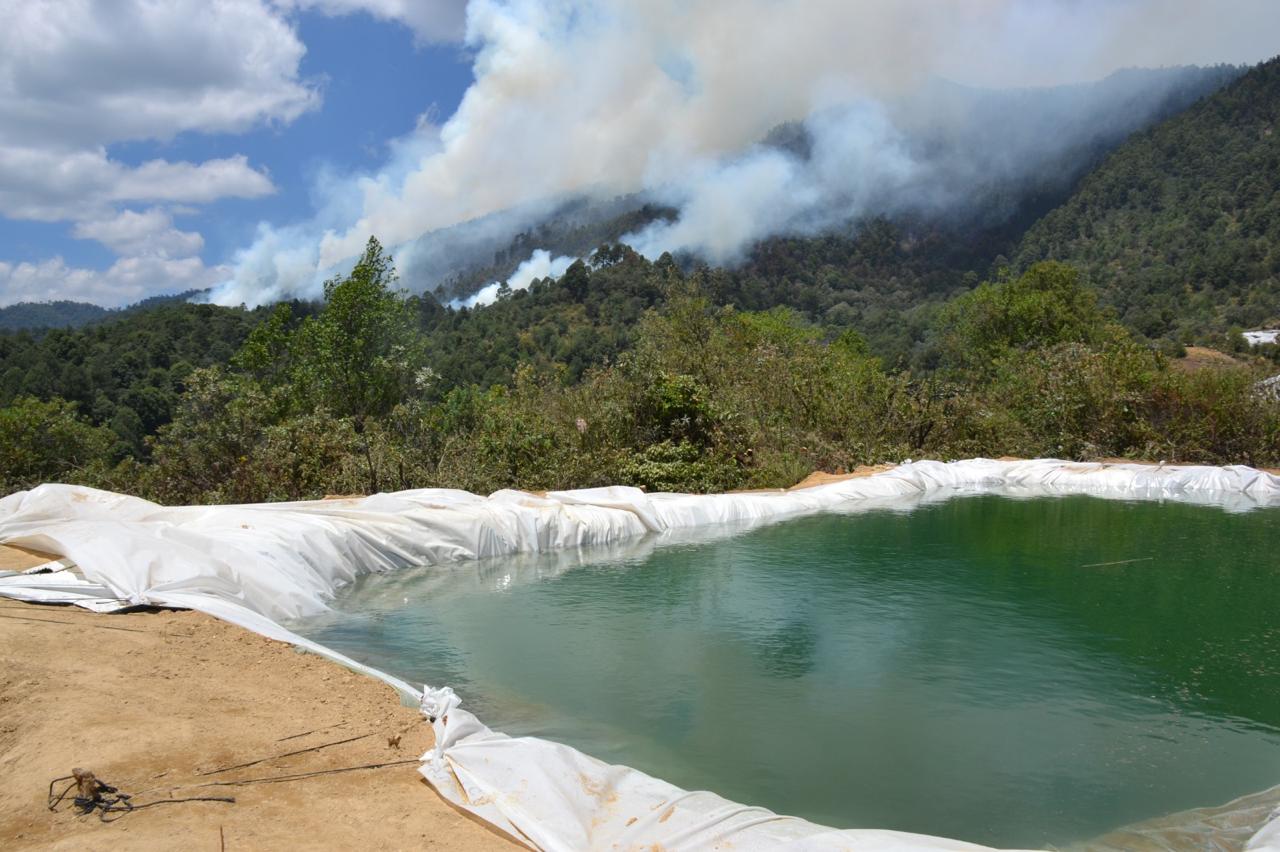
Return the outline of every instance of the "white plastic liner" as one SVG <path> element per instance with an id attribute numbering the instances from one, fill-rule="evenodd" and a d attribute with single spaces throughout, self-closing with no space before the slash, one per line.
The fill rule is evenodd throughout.
<path id="1" fill-rule="evenodd" d="M 276 621 L 323 612 L 336 590 L 363 572 L 622 541 L 639 535 L 721 524 L 759 523 L 863 500 L 914 503 L 938 493 L 996 490 L 1029 496 L 1079 494 L 1118 498 L 1205 503 L 1236 511 L 1280 503 L 1280 478 L 1248 467 L 1159 466 L 975 459 L 954 463 L 910 462 L 886 472 L 797 491 L 714 495 L 648 494 L 626 486 L 550 493 L 543 497 L 503 490 L 487 498 L 456 490 L 426 489 L 345 500 L 213 507 L 163 507 L 140 499 L 81 487 L 49 484 L 0 499 L 0 541 L 52 553 L 77 566 L 48 573 L 0 575 L 0 595 L 26 600 L 71 603 L 102 611 L 141 604 L 197 609 L 272 638 L 289 641 L 368 673 L 419 699 L 433 725 L 437 745 L 423 757 L 422 773 L 446 799 L 536 847 L 551 850 L 608 849 L 981 849 L 973 844 L 900 832 L 832 829 L 736 804 L 708 792 L 688 792 L 628 767 L 607 765 L 567 746 L 531 737 L 513 738 L 492 731 L 464 709 L 450 689 L 413 688 L 289 632 Z M 1280 849 L 1279 811 L 1250 840 L 1247 849 Z M 785 735 L 785 708 L 762 708 L 762 726 Z"/>

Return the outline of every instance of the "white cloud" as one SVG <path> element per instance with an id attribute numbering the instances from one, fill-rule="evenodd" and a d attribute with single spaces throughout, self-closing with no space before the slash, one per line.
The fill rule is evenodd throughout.
<path id="1" fill-rule="evenodd" d="M 0 215 L 51 221 L 77 218 L 77 209 L 100 217 L 102 205 L 130 201 L 206 202 L 223 197 L 257 197 L 273 191 L 269 178 L 238 156 L 198 163 L 154 161 L 131 167 L 109 157 L 105 146 L 125 140 L 166 139 L 184 131 L 237 132 L 263 122 L 286 122 L 318 104 L 319 94 L 299 78 L 299 63 L 306 51 L 289 22 L 261 0 L 174 0 L 162 3 L 139 0 L 28 0 L 0 5 Z"/>
<path id="2" fill-rule="evenodd" d="M 145 199 L 203 203 L 229 197 L 254 198 L 273 193 L 275 189 L 265 172 L 252 169 L 243 154 L 226 158 L 204 161 L 197 164 L 159 160 L 148 161 L 123 173 L 111 196 L 114 200 Z"/>
<path id="3" fill-rule="evenodd" d="M 251 168 L 242 156 L 198 163 L 151 161 L 132 168 L 108 159 L 102 150 L 65 155 L 0 148 L 0 214 L 15 218 L 74 222 L 73 237 L 99 241 L 120 256 L 106 271 L 68 267 L 59 257 L 38 263 L 0 264 L 0 302 L 69 298 L 109 305 L 123 304 L 158 293 L 208 287 L 227 277 L 229 267 L 207 267 L 199 255 L 205 243 L 201 234 L 174 228 L 171 213 L 155 206 L 141 212 L 117 207 L 120 203 L 139 202 L 203 203 L 226 197 L 257 197 L 275 191 L 268 176 Z"/>
<path id="4" fill-rule="evenodd" d="M 223 267 L 207 267 L 197 256 L 173 260 L 160 257 L 145 256 L 121 258 L 105 271 L 68 266 L 60 256 L 37 263 L 0 263 L 0 306 L 26 301 L 41 301 L 67 299 L 92 302 L 110 307 L 126 305 L 154 295 L 208 287 L 225 277 L 229 270 Z"/>
<path id="5" fill-rule="evenodd" d="M 0 139 L 10 145 L 91 148 L 123 140 L 170 137 L 184 131 L 239 132 L 265 121 L 287 122 L 318 104 L 319 94 L 298 77 L 298 66 L 306 50 L 289 22 L 275 9 L 259 0 L 22 0 L 0 4 Z"/>
<path id="6" fill-rule="evenodd" d="M 67 267 L 59 257 L 35 264 L 0 264 L 0 300 L 64 297 L 114 303 L 153 294 L 158 288 L 174 290 L 206 286 L 226 271 L 207 267 L 198 256 L 204 245 L 201 234 L 174 228 L 170 212 L 156 207 L 139 212 L 127 207 L 139 204 L 202 204 L 225 198 L 257 198 L 276 191 L 269 176 L 241 155 L 196 162 L 157 159 L 133 165 L 108 155 L 108 146 L 124 141 L 167 140 L 183 132 L 237 133 L 264 124 L 286 123 L 320 104 L 319 91 L 298 75 L 305 48 L 284 12 L 266 0 L 19 0 L 0 4 L 0 217 L 74 223 L 73 236 L 98 240 L 121 256 L 105 271 Z"/>
<path id="7" fill-rule="evenodd" d="M 10 218 L 59 221 L 101 218 L 113 204 L 135 202 L 205 203 L 227 197 L 256 198 L 275 192 L 273 184 L 264 172 L 253 169 L 243 155 L 197 163 L 154 160 L 131 167 L 109 158 L 103 149 L 62 152 L 0 146 L 0 214 Z"/>
<path id="8" fill-rule="evenodd" d="M 456 41 L 463 36 L 467 0 L 277 0 L 277 5 L 286 8 L 313 9 L 329 15 L 341 15 L 359 12 L 367 13 L 379 19 L 399 22 L 412 30 L 418 40 L 425 42 Z"/>
<path id="9" fill-rule="evenodd" d="M 126 210 L 108 218 L 78 223 L 72 233 L 78 238 L 96 240 L 122 255 L 135 256 L 151 256 L 169 259 L 194 257 L 203 249 L 203 237 L 198 233 L 178 230 L 174 227 L 171 214 L 161 208 L 152 208 L 141 212 Z"/>

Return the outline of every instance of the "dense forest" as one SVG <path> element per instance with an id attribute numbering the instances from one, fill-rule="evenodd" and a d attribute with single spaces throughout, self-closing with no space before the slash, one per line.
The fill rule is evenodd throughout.
<path id="1" fill-rule="evenodd" d="M 134 452 L 115 427 L 94 422 L 63 398 L 17 395 L 0 412 L 0 487 L 7 491 L 54 479 L 95 484 L 168 502 L 240 502 L 431 486 L 544 489 L 622 483 L 653 489 L 708 490 L 789 485 L 815 468 L 833 470 L 915 456 L 1025 455 L 1088 458 L 1119 456 L 1209 462 L 1280 463 L 1280 402 L 1257 391 L 1260 368 L 1183 372 L 1113 319 L 1072 267 L 1049 262 L 981 285 L 943 304 L 930 323 L 934 370 L 888 370 L 856 331 L 813 323 L 792 307 L 748 312 L 716 302 L 714 272 L 684 273 L 667 257 L 653 264 L 622 246 L 601 251 L 558 281 L 545 281 L 469 315 L 396 292 L 393 262 L 373 239 L 349 276 L 327 282 L 323 306 L 279 305 L 264 315 L 195 306 L 165 309 L 175 340 L 196 341 L 196 328 L 222 323 L 216 345 L 228 347 L 253 316 L 260 319 L 223 362 L 197 368 L 171 350 L 168 368 L 157 362 L 146 373 L 175 393 L 169 418 Z M 502 383 L 468 379 L 439 356 L 453 341 L 464 341 L 477 356 L 504 322 L 536 316 L 514 342 L 517 367 Z M 132 410 L 137 400 L 126 391 L 116 410 Z M 453 322 L 473 337 L 438 332 Z M 602 336 L 614 322 L 626 337 Z"/>
<path id="2" fill-rule="evenodd" d="M 64 300 L 45 302 L 24 302 L 0 308 L 0 331 L 14 331 L 61 327 L 79 327 L 109 316 L 110 310 L 94 304 Z"/>
<path id="3" fill-rule="evenodd" d="M 1149 337 L 1170 337 L 1190 342 L 1210 334 L 1274 323 L 1280 318 L 1280 59 L 1256 67 L 1222 91 L 1169 120 L 1130 139 L 1085 179 L 1072 198 L 1031 227 L 1014 258 L 1020 267 L 1049 257 L 1078 265 L 1128 326 Z"/>
<path id="4" fill-rule="evenodd" d="M 1276 345 L 1247 351 L 1237 329 L 1280 322 L 1279 214 L 1280 64 L 1273 60 L 1108 154 L 1084 178 L 1056 179 L 1011 202 L 1007 215 L 961 222 L 875 217 L 817 237 L 780 237 L 761 242 L 734 268 L 715 268 L 666 254 L 653 262 L 609 239 L 556 280 L 544 279 L 473 310 L 445 307 L 447 299 L 516 262 L 544 238 L 584 244 L 671 214 L 663 208 L 624 209 L 597 223 L 571 217 L 528 233 L 482 268 L 448 282 L 439 295 L 402 293 L 392 261 L 374 240 L 350 273 L 327 283 L 323 302 L 296 302 L 250 310 L 163 299 L 103 315 L 54 304 L 44 314 L 82 327 L 0 331 L 0 493 L 50 480 L 78 481 L 177 502 L 283 499 L 430 485 L 486 490 L 630 483 L 658 490 L 786 486 L 816 468 L 835 470 L 911 456 L 1036 455 L 1280 464 L 1280 403 L 1257 389 L 1280 361 Z M 1236 351 L 1225 368 L 1191 372 L 1178 367 L 1184 343 Z"/>
<path id="5" fill-rule="evenodd" d="M 194 368 L 226 363 L 268 311 L 248 311 L 182 303 L 172 303 L 128 313 L 120 318 L 82 328 L 0 334 L 0 406 L 20 397 L 64 400 L 95 424 L 109 427 L 114 436 L 113 449 L 118 456 L 146 456 L 145 438 L 170 420 L 188 375 Z"/>

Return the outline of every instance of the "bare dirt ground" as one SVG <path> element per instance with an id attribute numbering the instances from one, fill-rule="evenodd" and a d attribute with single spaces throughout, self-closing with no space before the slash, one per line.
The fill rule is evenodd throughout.
<path id="1" fill-rule="evenodd" d="M 849 473 L 830 473 L 822 471 L 815 471 L 798 483 L 785 490 L 793 491 L 853 479 L 868 477 L 898 467 L 894 464 L 860 465 Z"/>
<path id="2" fill-rule="evenodd" d="M 36 606 L 0 599 L 0 849 L 371 849 L 432 848 L 459 850 L 515 849 L 500 835 L 445 805 L 417 774 L 415 759 L 432 743 L 432 732 L 415 709 L 402 707 L 391 688 L 317 657 L 194 612 L 151 612 L 103 616 L 71 607 Z M 237 801 L 172 803 L 136 810 L 106 824 L 97 815 L 77 816 L 68 801 L 53 813 L 46 806 L 49 782 L 75 767 L 90 768 L 100 779 L 132 795 L 134 805 L 189 796 L 232 796 Z M 385 762 L 397 765 L 264 783 L 260 780 Z M 215 773 L 219 769 L 253 762 L 251 766 Z"/>
<path id="3" fill-rule="evenodd" d="M 38 551 L 13 545 L 0 545 L 0 570 L 21 571 L 55 560 L 56 556 Z"/>
<path id="4" fill-rule="evenodd" d="M 1194 372 L 1207 369 L 1228 369 L 1249 366 L 1247 362 L 1220 351 L 1204 347 L 1194 346 L 1186 346 L 1186 355 L 1182 358 L 1174 359 L 1170 362 L 1174 369 L 1186 372 Z"/>

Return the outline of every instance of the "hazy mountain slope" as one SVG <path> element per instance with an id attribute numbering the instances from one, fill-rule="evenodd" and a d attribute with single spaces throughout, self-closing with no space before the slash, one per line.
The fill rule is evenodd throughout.
<path id="1" fill-rule="evenodd" d="M 561 205 L 556 211 L 518 233 L 505 246 L 493 249 L 492 262 L 472 265 L 454 274 L 432 290 L 442 302 L 469 296 L 492 282 L 506 280 L 537 250 L 544 250 L 555 256 L 586 257 L 603 244 L 614 243 L 626 234 L 634 232 L 659 219 L 669 219 L 676 213 L 670 208 L 646 203 L 634 195 L 603 202 L 592 202 L 581 199 Z M 409 290 L 423 289 L 415 286 L 415 272 L 411 270 L 401 276 Z"/>
<path id="2" fill-rule="evenodd" d="M 1085 178 L 1070 199 L 1029 229 L 1014 259 L 1018 268 L 1049 257 L 1082 267 L 1127 324 L 1152 337 L 1198 338 L 1236 326 L 1248 328 L 1280 317 L 1280 127 L 1280 57 L 1256 67 L 1229 86 L 1161 124 L 1131 137 Z"/>
<path id="3" fill-rule="evenodd" d="M 937 80 L 910 96 L 883 107 L 900 134 L 904 153 L 919 169 L 914 184 L 884 198 L 822 202 L 798 223 L 782 227 L 756 245 L 746 245 L 735 267 L 749 272 L 762 254 L 777 256 L 777 243 L 787 243 L 789 255 L 804 256 L 793 244 L 814 240 L 823 243 L 824 265 L 831 263 L 830 239 L 855 241 L 867 222 L 891 221 L 903 233 L 913 267 L 928 264 L 944 290 L 957 285 L 965 272 L 985 273 L 992 260 L 1013 250 L 1026 227 L 1069 197 L 1079 180 L 1131 134 L 1169 117 L 1240 76 L 1244 69 L 1232 66 L 1123 70 L 1096 82 L 1052 87 L 1002 90 L 974 88 Z M 585 256 L 603 242 L 627 241 L 655 220 L 682 217 L 686 211 L 660 204 L 645 205 L 646 197 L 634 194 L 605 201 L 568 201 L 540 213 L 515 211 L 433 234 L 397 254 L 409 261 L 401 270 L 402 282 L 412 291 L 432 290 L 444 301 L 470 295 L 491 282 L 504 280 L 537 249 L 556 255 Z M 825 125 L 822 112 L 808 121 L 778 125 L 758 146 L 783 152 L 802 172 L 820 141 L 813 127 Z M 899 272 L 890 261 L 871 271 L 861 257 L 843 272 L 846 288 L 864 286 L 901 292 Z M 523 222 L 515 236 L 495 245 L 491 239 L 503 231 L 504 219 Z M 937 292 L 937 286 L 911 293 L 912 304 Z M 862 248 L 850 246 L 844 253 L 865 254 Z M 823 137 L 828 147 L 839 140 Z M 686 267 L 699 258 L 684 258 Z M 918 268 L 906 274 L 918 279 Z"/>
<path id="4" fill-rule="evenodd" d="M 108 309 L 92 303 L 64 300 L 45 302 L 21 302 L 5 307 L 0 307 L 0 332 L 29 331 L 57 328 L 78 328 L 97 322 L 121 318 L 169 304 L 186 302 L 206 291 L 200 290 L 189 290 L 178 293 L 154 296 L 122 308 Z"/>
<path id="5" fill-rule="evenodd" d="M 965 164 L 939 168 L 937 174 L 955 182 L 941 193 L 957 201 L 932 211 L 860 218 L 816 233 L 773 236 L 750 247 L 741 260 L 703 280 L 715 300 L 755 311 L 781 305 L 797 308 L 814 320 L 860 331 L 889 363 L 909 362 L 922 347 L 933 307 L 988 275 L 1014 253 L 1028 227 L 1070 197 L 1080 180 L 1133 132 L 1172 116 L 1244 74 L 1244 68 L 1220 67 L 1122 71 L 1094 84 L 999 92 L 939 82 L 901 120 L 919 124 L 920 159 L 940 163 L 963 160 Z M 502 280 L 536 249 L 556 255 L 585 256 L 602 241 L 616 241 L 656 218 L 673 218 L 678 210 L 643 206 L 635 196 L 603 204 L 569 203 L 525 229 L 503 249 L 488 248 L 492 262 L 476 262 L 432 289 L 441 302 L 469 294 L 490 281 Z M 813 142 L 804 123 L 776 127 L 761 144 L 805 159 Z M 513 346 L 496 348 L 478 365 L 459 358 L 449 376 L 489 380 L 510 368 L 498 351 L 516 351 Z M 579 326 L 570 360 L 579 366 L 583 355 L 625 347 L 625 332 L 611 328 L 602 351 Z M 409 271 L 401 279 L 412 291 L 424 289 L 421 271 L 413 269 L 418 252 L 409 251 Z M 480 313 L 454 326 L 450 334 L 489 325 Z M 1089 130 L 1055 131 L 1075 116 L 1090 117 Z M 688 272 L 701 263 L 696 256 L 680 256 L 676 261 Z M 992 134 L 1011 137 L 1005 146 L 991 143 Z M 458 352 L 474 352 L 474 347 L 455 339 Z M 508 334 L 499 330 L 491 345 Z"/>
<path id="6" fill-rule="evenodd" d="M 108 310 L 94 304 L 64 300 L 49 302 L 21 302 L 5 307 L 0 307 L 0 331 L 62 327 L 78 327 L 102 318 L 108 314 Z"/>

